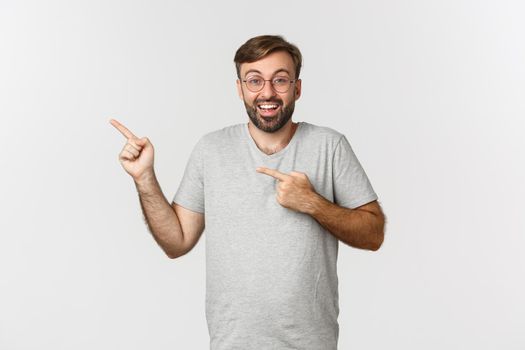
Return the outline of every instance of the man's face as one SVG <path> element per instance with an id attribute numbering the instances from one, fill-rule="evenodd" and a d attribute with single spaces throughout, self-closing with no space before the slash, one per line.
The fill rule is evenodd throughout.
<path id="1" fill-rule="evenodd" d="M 282 128 L 292 116 L 294 110 L 295 102 L 300 96 L 301 92 L 301 81 L 298 80 L 290 84 L 288 91 L 283 93 L 276 92 L 272 86 L 271 81 L 266 81 L 262 90 L 255 92 L 250 91 L 242 80 L 247 80 L 256 76 L 260 77 L 265 80 L 270 80 L 276 77 L 285 77 L 291 80 L 295 80 L 295 68 L 291 55 L 284 51 L 278 51 L 272 53 L 257 61 L 250 63 L 245 63 L 241 64 L 240 71 L 241 79 L 237 81 L 237 87 L 239 96 L 244 102 L 248 115 L 255 126 L 262 131 L 273 133 Z M 277 106 L 275 109 L 263 107 L 268 107 L 271 105 Z"/>

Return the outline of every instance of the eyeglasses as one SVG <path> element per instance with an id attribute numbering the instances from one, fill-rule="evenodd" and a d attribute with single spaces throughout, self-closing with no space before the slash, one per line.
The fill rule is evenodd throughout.
<path id="1" fill-rule="evenodd" d="M 248 89 L 252 92 L 259 92 L 264 88 L 266 81 L 270 81 L 273 88 L 276 92 L 280 93 L 284 93 L 288 91 L 291 84 L 297 80 L 290 80 L 289 78 L 281 76 L 268 80 L 266 80 L 259 76 L 253 76 L 245 80 L 242 80 L 246 85 Z"/>

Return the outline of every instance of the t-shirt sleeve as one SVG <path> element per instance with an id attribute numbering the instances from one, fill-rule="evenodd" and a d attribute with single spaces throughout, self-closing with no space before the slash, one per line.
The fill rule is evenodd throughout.
<path id="1" fill-rule="evenodd" d="M 195 212 L 204 213 L 204 163 L 203 140 L 201 138 L 194 147 L 187 162 L 181 182 L 177 191 L 173 198 L 172 202 L 178 203 L 177 204 Z"/>
<path id="2" fill-rule="evenodd" d="M 346 137 L 343 135 L 340 139 L 334 151 L 333 162 L 333 181 L 334 203 L 340 206 L 352 209 L 378 199 L 378 197 L 373 188 L 366 174 Z"/>

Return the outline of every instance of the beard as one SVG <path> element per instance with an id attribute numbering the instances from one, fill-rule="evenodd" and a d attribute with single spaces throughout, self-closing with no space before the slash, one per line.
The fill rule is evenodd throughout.
<path id="1" fill-rule="evenodd" d="M 244 104 L 248 115 L 253 124 L 259 129 L 265 132 L 273 133 L 281 129 L 290 119 L 294 111 L 295 101 L 293 101 L 287 106 L 283 106 L 282 100 L 274 99 L 268 100 L 256 100 L 253 106 L 249 105 L 244 100 Z M 281 107 L 277 115 L 270 118 L 264 117 L 260 115 L 257 109 L 257 104 L 258 104 L 263 102 L 276 103 Z"/>

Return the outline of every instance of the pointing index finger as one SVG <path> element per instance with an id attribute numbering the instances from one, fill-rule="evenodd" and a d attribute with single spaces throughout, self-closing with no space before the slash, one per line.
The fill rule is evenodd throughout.
<path id="1" fill-rule="evenodd" d="M 281 181 L 285 181 L 289 176 L 289 175 L 279 172 L 278 170 L 266 168 L 264 167 L 260 167 L 256 168 L 256 170 L 257 172 L 266 174 L 271 176 Z"/>
<path id="2" fill-rule="evenodd" d="M 110 119 L 110 123 L 118 130 L 122 133 L 122 135 L 126 137 L 128 139 L 133 138 L 137 138 L 134 134 L 123 125 L 116 120 L 114 119 Z"/>

